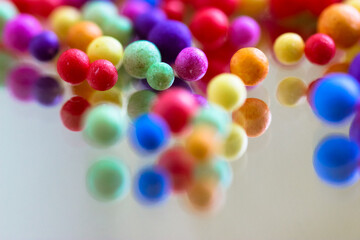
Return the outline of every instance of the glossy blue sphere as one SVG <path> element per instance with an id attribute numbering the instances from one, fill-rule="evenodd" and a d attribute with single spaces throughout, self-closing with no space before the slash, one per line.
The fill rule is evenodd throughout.
<path id="1" fill-rule="evenodd" d="M 358 166 L 360 154 L 359 148 L 356 143 L 351 141 L 346 137 L 338 135 L 335 135 L 324 138 L 319 144 L 316 149 L 314 153 L 314 157 L 313 164 L 316 172 L 320 179 L 330 184 L 337 185 L 348 185 L 354 183 L 358 176 Z"/>

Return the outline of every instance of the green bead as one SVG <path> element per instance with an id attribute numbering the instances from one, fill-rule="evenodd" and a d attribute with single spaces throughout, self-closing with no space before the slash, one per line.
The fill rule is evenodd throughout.
<path id="1" fill-rule="evenodd" d="M 132 43 L 126 47 L 124 54 L 124 66 L 129 75 L 139 79 L 145 78 L 148 70 L 152 65 L 156 63 L 161 62 L 161 55 L 157 47 L 152 43 L 148 41 L 144 40 L 140 40 Z"/>
<path id="2" fill-rule="evenodd" d="M 110 18 L 117 16 L 117 9 L 115 5 L 113 3 L 109 2 L 94 1 L 94 2 L 87 3 L 83 8 L 82 11 L 83 15 L 83 19 L 89 21 L 96 23 L 102 29 L 106 21 Z"/>
<path id="3" fill-rule="evenodd" d="M 222 187 L 226 188 L 225 189 L 229 188 L 232 182 L 233 178 L 233 174 L 232 169 L 230 165 L 227 161 L 220 159 L 221 160 L 216 160 L 210 163 L 198 165 L 195 169 L 194 176 L 195 174 L 195 179 L 199 180 L 203 179 L 208 178 L 214 179 L 220 183 Z"/>
<path id="4" fill-rule="evenodd" d="M 6 76 L 8 72 L 11 68 L 15 66 L 15 61 L 14 57 L 7 53 L 0 50 L 0 87 L 3 87 L 5 83 Z"/>
<path id="5" fill-rule="evenodd" d="M 93 164 L 89 169 L 87 175 L 87 187 L 90 194 L 96 199 L 102 201 L 110 201 L 123 198 L 129 193 L 130 187 L 130 174 L 128 168 L 120 160 L 113 158 L 104 158 L 99 161 Z"/>
<path id="6" fill-rule="evenodd" d="M 122 90 L 128 90 L 131 86 L 131 82 L 135 79 L 127 73 L 123 65 L 122 65 L 118 71 L 118 80 L 115 85 L 117 87 L 121 89 Z"/>
<path id="7" fill-rule="evenodd" d="M 107 18 L 103 25 L 103 31 L 104 35 L 113 37 L 119 41 L 120 41 L 123 46 L 126 46 L 129 42 L 133 36 L 133 28 L 132 23 L 128 18 L 120 16 L 113 16 L 115 17 L 111 17 Z"/>
<path id="8" fill-rule="evenodd" d="M 146 75 L 147 81 L 151 88 L 160 91 L 170 88 L 174 81 L 175 75 L 174 77 L 174 72 L 171 66 L 165 63 L 160 62 L 162 63 L 156 63 L 151 66 L 148 70 L 147 74 Z"/>
<path id="9" fill-rule="evenodd" d="M 157 95 L 153 92 L 149 90 L 144 90 L 133 93 L 130 97 L 128 103 L 127 110 L 128 114 L 131 119 L 134 119 L 139 116 L 150 111 L 151 106 L 153 102 Z"/>
<path id="10" fill-rule="evenodd" d="M 225 135 L 228 133 L 230 124 L 231 122 L 231 118 L 227 112 L 221 108 L 217 106 L 213 105 L 208 105 L 200 110 L 193 120 L 194 125 L 201 124 L 207 124 L 216 128 L 221 134 Z"/>
<path id="11" fill-rule="evenodd" d="M 2 37 L 3 30 L 6 23 L 6 22 L 16 16 L 18 12 L 16 7 L 10 2 L 3 1 L 1 2 L 0 3 L 0 38 L 3 38 Z M 1 39 L 0 40 L 1 43 Z"/>
<path id="12" fill-rule="evenodd" d="M 126 132 L 127 124 L 126 116 L 120 108 L 114 105 L 103 104 L 95 107 L 89 113 L 86 118 L 85 123 L 84 134 L 87 140 L 92 144 L 102 147 L 107 147 L 113 145 L 123 138 Z"/>

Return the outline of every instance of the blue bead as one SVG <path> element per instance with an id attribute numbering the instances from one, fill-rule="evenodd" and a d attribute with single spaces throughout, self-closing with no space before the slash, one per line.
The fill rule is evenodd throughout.
<path id="1" fill-rule="evenodd" d="M 358 176 L 357 169 L 358 165 L 358 161 L 360 154 L 357 144 L 351 141 L 346 137 L 337 135 L 333 135 L 326 138 L 321 141 L 317 147 L 314 153 L 314 159 L 313 164 L 316 172 L 320 179 L 330 184 L 337 185 L 348 185 L 354 183 Z"/>
<path id="2" fill-rule="evenodd" d="M 138 35 L 141 39 L 147 39 L 148 33 L 152 30 L 154 26 L 160 22 L 164 21 L 166 19 L 166 15 L 165 14 L 162 10 L 158 9 L 154 9 L 149 11 L 138 16 L 135 20 L 135 25 L 134 23 L 135 30 Z"/>
<path id="3" fill-rule="evenodd" d="M 169 195 L 170 191 L 170 181 L 168 176 L 165 171 L 158 168 L 153 167 L 149 167 L 140 171 L 138 175 L 135 188 L 135 192 L 136 196 L 141 202 L 145 203 L 154 204 L 159 203 L 167 199 Z"/>
<path id="4" fill-rule="evenodd" d="M 57 36 L 54 32 L 50 31 L 44 31 L 32 39 L 29 46 L 29 50 L 32 56 L 36 58 L 37 60 L 42 61 L 49 61 L 53 59 L 57 54 L 59 50 L 59 41 Z"/>
<path id="5" fill-rule="evenodd" d="M 338 123 L 343 121 L 353 114 L 359 101 L 360 94 L 360 90 L 359 83 L 351 76 L 347 74 L 342 74 L 331 74 L 321 79 L 314 90 L 313 99 L 314 97 L 314 104 L 313 109 L 316 114 L 323 120 L 332 123 Z"/>
<path id="6" fill-rule="evenodd" d="M 170 136 L 169 129 L 165 121 L 160 117 L 154 114 L 145 114 L 135 119 L 133 132 L 131 135 L 133 142 L 135 146 L 141 148 L 140 150 L 144 150 L 148 152 L 154 152 L 158 150 L 165 145 L 168 141 Z"/>

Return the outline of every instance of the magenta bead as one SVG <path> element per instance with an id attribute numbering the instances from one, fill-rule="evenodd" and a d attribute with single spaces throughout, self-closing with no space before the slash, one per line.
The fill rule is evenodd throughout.
<path id="1" fill-rule="evenodd" d="M 151 9 L 151 5 L 148 3 L 144 1 L 136 0 L 132 0 L 134 1 L 127 1 L 123 6 L 121 12 L 122 15 L 129 18 L 130 20 L 134 22 L 136 18 L 140 15 L 145 13 Z"/>
<path id="2" fill-rule="evenodd" d="M 229 39 L 232 45 L 238 48 L 251 47 L 255 47 L 258 43 L 260 38 L 261 32 L 261 30 L 259 24 L 253 18 L 245 16 L 243 16 L 235 19 L 231 24 L 229 31 Z"/>
<path id="3" fill-rule="evenodd" d="M 178 55 L 175 62 L 175 70 L 178 76 L 182 79 L 186 81 L 196 81 L 200 79 L 206 74 L 208 67 L 208 61 L 206 56 L 204 52 L 201 50 L 197 48 L 193 47 L 190 47 L 183 49 Z"/>
<path id="4" fill-rule="evenodd" d="M 33 98 L 33 92 L 34 86 L 38 79 L 39 79 L 40 75 L 37 69 L 29 65 L 24 64 L 16 67 L 12 69 L 9 73 L 7 77 L 7 86 L 11 94 L 17 99 L 24 102 L 31 101 Z"/>
<path id="5" fill-rule="evenodd" d="M 203 107 L 208 105 L 208 102 L 206 98 L 198 94 L 193 94 L 195 98 L 195 99 L 197 102 L 199 106 Z"/>
<path id="6" fill-rule="evenodd" d="M 4 43 L 8 48 L 22 52 L 26 52 L 33 37 L 37 35 L 42 31 L 42 27 L 39 21 L 34 17 L 28 14 L 20 14 L 15 18 L 6 23 L 4 30 L 3 37 Z"/>

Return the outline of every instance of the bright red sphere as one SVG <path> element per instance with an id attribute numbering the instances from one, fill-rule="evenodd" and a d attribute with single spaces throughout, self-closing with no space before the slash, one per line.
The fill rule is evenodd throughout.
<path id="1" fill-rule="evenodd" d="M 21 13 L 28 13 L 33 15 L 37 15 L 41 16 L 46 17 L 56 8 L 60 6 L 63 3 L 62 0 L 12 0 L 12 1 Z"/>
<path id="2" fill-rule="evenodd" d="M 65 103 L 61 109 L 60 114 L 63 125 L 67 128 L 72 131 L 80 131 L 84 128 L 83 127 L 82 123 L 83 117 L 86 112 L 90 107 L 90 105 L 88 101 L 83 98 L 79 96 L 75 96 L 70 99 Z"/>
<path id="3" fill-rule="evenodd" d="M 162 117 L 168 124 L 170 128 L 173 133 L 181 133 L 186 128 L 189 123 L 191 119 L 195 114 L 198 109 L 198 104 L 193 94 L 186 90 L 179 88 L 173 88 L 160 93 L 154 103 L 152 109 L 152 111 Z"/>
<path id="4" fill-rule="evenodd" d="M 305 10 L 305 6 L 304 0 L 270 0 L 269 2 L 270 8 L 270 12 L 274 18 L 280 19 L 294 16 L 300 13 Z M 316 1 L 318 0 L 314 0 L 314 2 Z"/>
<path id="5" fill-rule="evenodd" d="M 227 16 L 220 10 L 216 8 L 207 8 L 199 11 L 195 14 L 190 24 L 190 29 L 193 35 L 204 47 L 209 48 L 216 48 L 222 45 L 226 40 L 229 28 L 229 21 Z"/>
<path id="6" fill-rule="evenodd" d="M 189 187 L 192 182 L 193 178 L 194 163 L 195 161 L 191 155 L 182 147 L 172 147 L 161 154 L 160 159 L 159 157 L 158 165 L 166 171 L 169 175 L 171 180 L 172 190 L 175 192 L 183 192 Z"/>
<path id="7" fill-rule="evenodd" d="M 170 1 L 165 1 L 162 6 L 162 10 L 164 11 L 168 18 L 169 19 L 180 21 L 184 21 L 183 20 L 185 13 L 185 4 L 180 0 L 168 0 Z"/>
<path id="8" fill-rule="evenodd" d="M 89 58 L 88 58 L 87 54 L 80 50 L 76 49 L 70 49 L 61 54 L 61 55 L 58 60 L 57 65 L 57 70 L 61 78 L 65 81 L 71 84 L 78 84 L 82 82 L 86 79 L 88 72 L 90 64 Z"/>
<path id="9" fill-rule="evenodd" d="M 301 0 L 305 2 L 304 3 L 307 9 L 312 13 L 317 16 L 321 14 L 321 13 L 324 9 L 332 4 L 342 2 L 342 0 L 305 0 Z"/>
<path id="10" fill-rule="evenodd" d="M 118 79 L 118 73 L 116 68 L 110 61 L 106 60 L 98 60 L 93 62 L 90 66 L 87 78 L 87 80 L 90 86 L 94 89 L 100 91 L 105 91 L 111 89 L 116 83 Z"/>
<path id="11" fill-rule="evenodd" d="M 336 51 L 336 47 L 334 42 L 332 38 L 325 34 L 319 33 L 313 35 L 306 41 L 305 48 L 305 54 L 308 60 L 313 63 L 321 65 L 324 65 L 330 62 L 330 61 L 334 56 Z"/>

